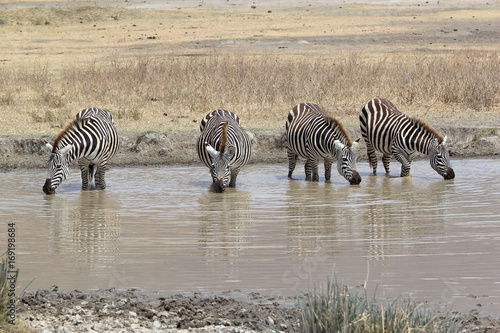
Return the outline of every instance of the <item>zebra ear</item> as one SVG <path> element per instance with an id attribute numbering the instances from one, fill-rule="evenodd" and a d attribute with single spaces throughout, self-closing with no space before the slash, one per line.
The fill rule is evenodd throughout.
<path id="1" fill-rule="evenodd" d="M 229 159 L 230 161 L 233 158 L 236 153 L 236 147 L 233 145 L 228 145 L 226 149 Z"/>
<path id="2" fill-rule="evenodd" d="M 334 140 L 334 145 L 336 149 L 341 149 L 345 146 L 342 142 L 338 140 Z"/>
<path id="3" fill-rule="evenodd" d="M 352 144 L 351 148 L 353 149 L 357 149 L 360 141 L 360 138 L 356 139 L 356 140 L 352 142 Z"/>
<path id="4" fill-rule="evenodd" d="M 207 151 L 210 155 L 213 158 L 217 156 L 219 154 L 209 143 L 205 142 L 205 146 Z"/>
<path id="5" fill-rule="evenodd" d="M 61 149 L 60 148 L 60 153 L 63 155 L 67 153 L 73 146 L 72 144 L 68 144 L 68 145 Z"/>
<path id="6" fill-rule="evenodd" d="M 46 147 L 49 151 L 50 152 L 52 152 L 53 147 L 50 143 L 46 143 L 45 145 Z"/>
<path id="7" fill-rule="evenodd" d="M 441 144 L 444 145 L 445 145 L 447 140 L 447 136 L 445 136 Z"/>

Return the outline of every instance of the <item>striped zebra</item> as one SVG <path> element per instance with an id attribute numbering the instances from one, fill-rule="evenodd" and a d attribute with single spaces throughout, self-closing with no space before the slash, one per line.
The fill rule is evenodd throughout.
<path id="1" fill-rule="evenodd" d="M 305 169 L 306 179 L 315 181 L 319 181 L 318 166 L 318 161 L 324 158 L 325 180 L 329 181 L 331 177 L 331 167 L 335 159 L 337 160 L 337 170 L 349 183 L 354 185 L 361 183 L 361 178 L 359 174 L 356 170 L 356 156 L 354 151 L 358 144 L 359 139 L 353 142 L 350 139 L 342 124 L 337 120 L 328 116 L 322 108 L 318 105 L 310 103 L 301 103 L 296 106 L 289 112 L 286 123 L 287 153 L 289 164 L 289 170 L 288 177 L 291 178 L 296 165 L 298 157 L 306 158 Z"/>
<path id="2" fill-rule="evenodd" d="M 445 145 L 446 140 L 433 129 L 421 120 L 409 117 L 399 111 L 390 101 L 376 98 L 370 101 L 363 107 L 359 116 L 361 132 L 366 143 L 369 162 L 375 176 L 377 169 L 377 159 L 375 151 L 383 153 L 382 161 L 387 175 L 390 171 L 389 167 L 391 156 L 402 164 L 400 177 L 404 177 L 409 175 L 412 160 L 416 152 L 430 156 L 431 167 L 446 179 L 453 179 L 455 175 L 449 161 L 449 153 Z"/>
<path id="3" fill-rule="evenodd" d="M 236 186 L 236 180 L 240 170 L 248 161 L 251 155 L 251 142 L 248 134 L 244 131 L 240 125 L 240 120 L 238 116 L 232 112 L 225 110 L 217 109 L 207 114 L 202 120 L 200 126 L 201 134 L 197 143 L 197 152 L 200 159 L 210 170 L 213 181 L 213 189 L 217 192 L 223 192 L 227 186 L 233 187 Z"/>
<path id="4" fill-rule="evenodd" d="M 48 174 L 43 189 L 44 193 L 49 194 L 53 194 L 62 181 L 65 180 L 69 172 L 69 165 L 73 160 L 77 159 L 81 172 L 83 190 L 89 189 L 89 183 L 95 182 L 96 189 L 103 189 L 106 187 L 105 178 L 106 167 L 109 159 L 117 152 L 119 143 L 118 135 L 114 125 L 112 115 L 107 111 L 96 108 L 83 109 L 78 113 L 73 121 L 69 123 L 65 129 L 59 133 L 55 140 L 53 146 L 49 143 L 45 144 L 51 153 L 47 163 L 48 165 Z"/>

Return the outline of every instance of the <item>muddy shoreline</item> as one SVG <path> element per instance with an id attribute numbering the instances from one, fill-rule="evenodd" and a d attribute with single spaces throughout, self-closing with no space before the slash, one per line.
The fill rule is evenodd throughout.
<path id="1" fill-rule="evenodd" d="M 165 295 L 158 293 L 148 293 L 135 289 L 120 290 L 112 288 L 83 292 L 79 290 L 67 291 L 60 291 L 57 286 L 26 293 L 19 303 L 18 318 L 28 326 L 40 332 L 191 332 L 199 333 L 212 332 L 224 333 L 283 332 L 299 332 L 300 307 L 299 302 L 302 295 L 295 297 L 270 297 L 254 292 L 244 293 L 239 290 L 227 291 L 216 294 L 195 292 L 190 294 Z M 500 332 L 500 319 L 481 315 L 479 308 L 462 315 L 466 323 L 465 332 Z"/>
<path id="2" fill-rule="evenodd" d="M 164 295 L 157 293 L 146 293 L 136 289 L 118 290 L 114 288 L 84 292 L 77 290 L 67 292 L 58 290 L 57 286 L 28 293 L 20 301 L 20 318 L 37 330 L 93 332 L 110 331 L 119 332 L 260 332 L 276 328 L 283 331 L 297 331 L 297 312 L 295 298 L 266 297 L 257 293 L 244 294 L 238 290 L 224 292 L 217 294 L 196 293 L 188 294 Z"/>
<path id="3" fill-rule="evenodd" d="M 196 151 L 196 142 L 199 135 L 198 131 L 182 131 L 161 133 L 153 132 L 131 135 L 120 135 L 120 149 L 116 156 L 110 161 L 110 167 L 178 165 L 196 165 L 200 164 Z M 447 145 L 452 159 L 486 157 L 494 157 L 500 154 L 500 121 L 484 121 L 480 122 L 462 121 L 462 122 L 432 126 L 437 130 L 448 137 Z M 43 137 L 0 137 L 0 170 L 45 168 L 48 155 L 45 145 L 45 141 L 51 142 L 53 137 L 45 136 Z M 250 130 L 254 137 L 252 156 L 250 163 L 258 164 L 275 163 L 287 163 L 286 150 L 286 141 L 283 130 L 279 129 L 269 130 Z M 352 126 L 345 126 L 353 139 L 361 137 L 358 129 Z M 361 141 L 358 157 L 358 161 L 366 161 L 366 150 L 364 145 Z"/>

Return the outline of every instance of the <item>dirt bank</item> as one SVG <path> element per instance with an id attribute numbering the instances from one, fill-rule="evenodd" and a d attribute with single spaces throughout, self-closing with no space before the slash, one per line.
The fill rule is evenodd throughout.
<path id="1" fill-rule="evenodd" d="M 110 289 L 82 292 L 77 290 L 68 292 L 60 291 L 55 286 L 50 289 L 39 290 L 24 296 L 21 302 L 20 317 L 39 331 L 74 332 L 99 332 L 104 331 L 127 332 L 255 332 L 275 327 L 281 330 L 290 331 L 297 329 L 296 324 L 297 312 L 294 306 L 297 300 L 265 297 L 257 293 L 245 294 L 238 291 L 227 292 L 217 295 L 196 293 L 189 295 L 171 295 L 147 294 L 135 289 L 123 290 Z"/>
<path id="2" fill-rule="evenodd" d="M 110 289 L 85 292 L 76 290 L 68 292 L 61 291 L 55 286 L 50 289 L 39 290 L 25 295 L 20 304 L 20 318 L 38 331 L 43 332 L 191 332 L 199 333 L 206 332 L 228 333 L 259 332 L 297 332 L 299 315 L 297 303 L 297 298 L 272 298 L 256 293 L 245 294 L 239 291 L 228 291 L 217 295 L 197 293 L 189 295 L 173 295 L 147 294 L 135 289 L 122 290 Z M 477 310 L 473 310 L 465 316 L 467 326 L 464 332 L 500 332 L 500 321 L 489 318 L 479 317 Z"/>
<path id="3" fill-rule="evenodd" d="M 135 135 L 120 135 L 121 143 L 119 152 L 111 161 L 110 166 L 122 166 L 187 165 L 200 163 L 196 151 L 196 143 L 199 133 L 194 131 L 189 132 L 147 133 Z M 445 124 L 437 124 L 433 125 L 438 131 L 448 137 L 448 146 L 452 158 L 492 157 L 500 154 L 500 121 L 491 120 L 478 122 L 464 121 L 458 121 Z M 23 168 L 45 168 L 48 154 L 44 144 L 45 140 L 52 143 L 53 137 L 0 137 L 0 170 L 9 170 Z M 283 129 L 273 130 L 251 130 L 254 136 L 253 152 L 251 163 L 287 163 L 286 152 L 286 142 Z M 360 137 L 359 129 L 353 126 L 346 126 L 352 138 Z M 362 142 L 357 160 L 366 161 L 366 150 Z"/>

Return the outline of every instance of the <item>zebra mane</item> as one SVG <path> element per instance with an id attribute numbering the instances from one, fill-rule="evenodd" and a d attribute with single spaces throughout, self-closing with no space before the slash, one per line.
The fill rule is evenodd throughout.
<path id="1" fill-rule="evenodd" d="M 421 128 L 425 130 L 435 137 L 437 138 L 439 143 L 442 143 L 444 139 L 444 137 L 442 136 L 434 129 L 426 123 L 423 121 L 417 118 L 409 117 L 410 119 L 416 126 Z"/>
<path id="2" fill-rule="evenodd" d="M 331 127 L 333 129 L 339 129 L 335 132 L 339 132 L 345 137 L 343 138 L 337 138 L 340 139 L 345 139 L 345 143 L 344 141 L 343 143 L 349 146 L 352 146 L 352 142 L 348 134 L 343 125 L 343 124 L 333 117 L 324 114 L 324 118 Z"/>
<path id="3" fill-rule="evenodd" d="M 63 139 L 68 132 L 69 131 L 73 128 L 77 129 L 79 126 L 77 125 L 87 122 L 88 118 L 79 118 L 77 117 L 69 123 L 66 126 L 57 136 L 54 141 L 54 143 L 52 149 L 52 153 L 54 153 L 58 147 L 59 142 Z"/>
<path id="4" fill-rule="evenodd" d="M 225 150 L 227 142 L 227 131 L 228 121 L 225 121 L 222 127 L 222 134 L 220 147 L 220 151 L 222 154 Z"/>

